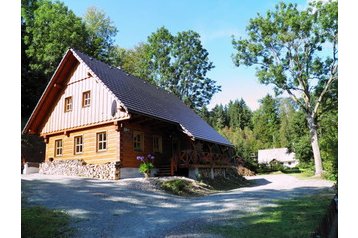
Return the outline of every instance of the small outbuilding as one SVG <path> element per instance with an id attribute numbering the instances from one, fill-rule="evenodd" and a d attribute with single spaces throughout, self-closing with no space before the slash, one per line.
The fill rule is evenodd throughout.
<path id="1" fill-rule="evenodd" d="M 292 168 L 298 165 L 299 161 L 295 158 L 295 153 L 293 152 L 289 152 L 288 148 L 272 148 L 274 149 L 269 149 L 259 150 L 258 153 L 258 163 L 261 164 L 269 164 L 274 160 L 279 162 L 283 164 L 283 166 L 287 167 Z"/>

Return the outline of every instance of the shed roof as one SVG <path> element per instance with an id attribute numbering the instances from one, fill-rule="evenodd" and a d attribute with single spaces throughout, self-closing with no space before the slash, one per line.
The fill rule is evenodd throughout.
<path id="1" fill-rule="evenodd" d="M 275 159 L 281 162 L 289 162 L 296 161 L 294 152 L 289 152 L 288 148 L 271 148 L 273 149 L 268 149 L 258 150 L 258 162 L 261 163 L 268 163 L 272 160 Z"/>
<path id="2" fill-rule="evenodd" d="M 182 128 L 184 132 L 193 137 L 193 139 L 197 139 L 229 146 L 233 146 L 230 142 L 222 136 L 193 111 L 174 95 L 139 78 L 133 76 L 116 67 L 111 66 L 93 58 L 77 50 L 69 49 L 65 56 L 69 53 L 73 53 L 77 60 L 87 65 L 90 69 L 115 95 L 124 105 L 131 112 L 137 113 L 179 124 Z"/>

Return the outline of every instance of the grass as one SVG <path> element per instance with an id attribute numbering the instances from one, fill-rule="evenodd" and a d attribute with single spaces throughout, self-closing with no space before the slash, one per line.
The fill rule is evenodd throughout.
<path id="1" fill-rule="evenodd" d="M 167 180 L 160 183 L 160 188 L 169 193 L 181 196 L 189 197 L 206 195 L 222 191 L 225 191 L 251 185 L 251 181 L 246 180 L 245 178 L 234 173 L 228 173 L 226 178 L 219 176 L 215 177 L 215 179 L 211 179 L 207 178 L 200 181 L 184 179 L 179 178 Z"/>
<path id="2" fill-rule="evenodd" d="M 297 178 L 302 179 L 317 179 L 317 177 L 314 177 L 314 171 L 311 169 L 300 168 L 296 170 L 287 170 L 279 171 L 269 172 L 259 173 L 260 175 L 265 174 L 286 174 L 291 175 Z"/>
<path id="3" fill-rule="evenodd" d="M 170 180 L 161 182 L 160 187 L 167 192 L 175 195 L 182 196 L 186 197 L 199 196 L 205 195 L 214 192 L 213 188 L 205 184 L 200 182 L 187 180 L 183 179 L 172 179 Z"/>
<path id="4" fill-rule="evenodd" d="M 34 207 L 26 207 L 21 209 L 21 236 L 29 238 L 34 237 L 34 238 L 61 237 L 72 237 L 73 230 L 69 226 L 69 216 L 63 212 L 55 210 L 48 209 L 44 207 L 36 206 Z"/>
<path id="5" fill-rule="evenodd" d="M 70 227 L 70 216 L 62 211 L 49 209 L 41 206 L 31 206 L 27 200 L 26 194 L 22 193 L 21 196 L 21 237 L 25 238 L 43 238 L 54 237 L 52 238 L 72 237 L 75 231 L 74 229 Z"/>
<path id="6" fill-rule="evenodd" d="M 222 177 L 218 177 L 214 179 L 204 179 L 203 182 L 211 186 L 214 190 L 221 191 L 225 191 L 247 186 L 251 185 L 251 181 L 247 180 L 242 177 L 230 177 L 229 179 L 227 178 Z"/>
<path id="7" fill-rule="evenodd" d="M 324 216 L 330 202 L 334 195 L 328 192 L 324 192 L 324 193 L 286 200 L 279 200 L 275 202 L 276 207 L 266 207 L 255 213 L 245 214 L 245 215 L 228 221 L 226 225 L 211 226 L 206 228 L 213 233 L 221 235 L 225 237 L 235 237 L 239 238 L 252 237 L 259 238 L 274 237 L 278 238 L 283 237 L 288 238 L 309 237 L 318 225 Z"/>

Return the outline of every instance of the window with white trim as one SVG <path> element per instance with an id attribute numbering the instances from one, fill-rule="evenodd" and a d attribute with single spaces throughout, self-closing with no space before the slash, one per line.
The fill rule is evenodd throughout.
<path id="1" fill-rule="evenodd" d="M 101 133 L 97 133 L 97 150 L 98 152 L 102 151 L 106 151 L 107 149 L 107 137 L 106 132 L 99 132 Z"/>
<path id="2" fill-rule="evenodd" d="M 89 107 L 91 102 L 91 92 L 89 91 L 85 91 L 87 92 L 83 92 L 82 101 L 82 106 L 85 107 Z"/>
<path id="3" fill-rule="evenodd" d="M 58 139 L 60 140 L 55 140 L 55 156 L 62 156 L 63 154 L 63 144 L 62 139 Z"/>
<path id="4" fill-rule="evenodd" d="M 72 111 L 72 97 L 70 96 L 71 97 L 66 97 L 65 100 L 65 106 L 64 111 L 67 112 Z"/>
<path id="5" fill-rule="evenodd" d="M 81 136 L 78 136 L 74 137 L 74 150 L 75 154 L 79 154 L 83 153 L 83 137 Z"/>
<path id="6" fill-rule="evenodd" d="M 133 147 L 135 151 L 143 151 L 144 149 L 144 133 L 136 131 L 134 131 L 133 134 Z"/>

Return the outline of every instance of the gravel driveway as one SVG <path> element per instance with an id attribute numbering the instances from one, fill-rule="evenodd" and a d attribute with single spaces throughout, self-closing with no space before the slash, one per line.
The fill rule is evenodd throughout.
<path id="1" fill-rule="evenodd" d="M 260 209 L 265 206 L 274 206 L 273 200 L 287 198 L 317 192 L 332 186 L 332 182 L 321 180 L 300 180 L 290 175 L 268 175 L 256 176 L 246 178 L 255 181 L 255 186 L 243 188 L 196 198 L 183 198 L 167 194 L 157 190 L 145 179 L 125 179 L 117 181 L 109 181 L 75 177 L 35 174 L 30 175 L 22 175 L 22 191 L 28 199 L 31 204 L 41 205 L 51 208 L 65 210 L 73 219 L 73 225 L 78 231 L 76 237 L 202 237 L 216 237 L 210 234 L 206 234 L 201 228 L 203 224 L 222 223 L 227 219 Z"/>

